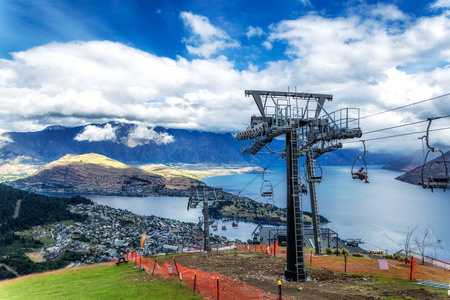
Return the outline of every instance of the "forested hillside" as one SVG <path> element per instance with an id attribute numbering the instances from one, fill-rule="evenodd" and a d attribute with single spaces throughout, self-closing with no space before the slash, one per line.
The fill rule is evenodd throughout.
<path id="1" fill-rule="evenodd" d="M 43 245 L 38 241 L 15 234 L 14 232 L 28 229 L 34 226 L 58 222 L 64 220 L 70 220 L 81 221 L 86 219 L 86 216 L 70 213 L 67 207 L 71 204 L 86 203 L 92 203 L 91 200 L 78 196 L 70 198 L 56 197 L 51 197 L 27 192 L 16 189 L 0 184 L 0 214 L 1 218 L 0 231 L 0 263 L 4 263 L 13 267 L 20 275 L 60 268 L 66 265 L 79 255 L 75 253 L 66 253 L 56 260 L 50 262 L 40 263 L 36 263 L 30 260 L 25 254 L 31 249 L 39 248 Z M 0 280 L 11 276 L 5 269 L 1 269 L 0 276 Z M 20 208 L 18 216 L 14 219 L 14 214 L 16 206 L 18 200 L 21 200 Z"/>

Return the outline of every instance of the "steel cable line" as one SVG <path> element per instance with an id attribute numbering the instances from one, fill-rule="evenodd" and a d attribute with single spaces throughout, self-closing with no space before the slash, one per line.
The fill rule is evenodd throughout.
<path id="1" fill-rule="evenodd" d="M 450 95 L 450 93 L 446 93 L 446 94 L 441 95 L 424 100 L 413 103 L 398 107 L 387 110 L 369 115 L 359 118 L 361 119 L 359 120 L 363 119 L 378 115 L 389 112 L 404 108 L 419 104 L 430 101 L 438 99 Z"/>
<path id="2" fill-rule="evenodd" d="M 427 122 L 430 120 L 428 119 L 420 121 L 404 124 L 395 126 L 381 129 L 371 131 L 367 132 L 364 132 L 364 135 L 378 132 L 392 129 L 414 125 L 422 123 Z M 445 115 L 447 116 L 444 116 L 432 118 L 430 118 L 434 120 L 450 117 L 450 115 Z"/>
<path id="3" fill-rule="evenodd" d="M 286 176 L 285 178 L 284 178 L 278 182 L 278 183 L 273 186 L 274 189 L 276 186 L 277 186 L 287 178 Z M 252 200 L 256 200 L 255 201 L 263 196 L 261 196 L 261 195 L 256 198 Z"/>
<path id="4" fill-rule="evenodd" d="M 271 163 L 264 168 L 263 167 L 263 171 L 252 179 L 240 190 L 236 193 L 237 196 L 241 196 L 239 195 L 247 188 L 258 178 L 276 161 L 281 155 L 278 155 Z"/>
<path id="5" fill-rule="evenodd" d="M 426 129 L 425 131 L 421 131 L 410 133 L 401 134 L 389 136 L 374 138 L 370 139 L 366 139 L 363 141 L 370 141 L 384 139 L 396 137 L 411 135 L 417 134 L 426 133 Z M 431 130 L 429 130 L 430 132 L 446 130 L 450 129 L 450 127 L 446 127 L 437 129 Z M 342 144 L 358 143 L 361 141 L 351 141 L 349 142 L 343 142 Z"/>

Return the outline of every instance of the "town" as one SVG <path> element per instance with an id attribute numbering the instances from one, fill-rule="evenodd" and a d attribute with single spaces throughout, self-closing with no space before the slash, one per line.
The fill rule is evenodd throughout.
<path id="1" fill-rule="evenodd" d="M 41 241 L 45 245 L 39 253 L 28 253 L 27 256 L 36 261 L 48 261 L 56 259 L 66 251 L 77 252 L 85 255 L 82 261 L 72 263 L 71 266 L 102 262 L 117 258 L 123 254 L 138 251 L 142 254 L 148 255 L 165 254 L 180 252 L 199 251 L 203 246 L 203 232 L 197 224 L 153 216 L 141 216 L 122 209 L 117 209 L 98 204 L 80 204 L 69 207 L 72 213 L 84 214 L 89 216 L 87 222 L 64 221 L 42 226 L 35 226 L 24 234 Z M 218 245 L 230 244 L 226 237 L 215 235 L 211 237 L 212 243 Z M 141 245 L 144 236 L 145 240 Z"/>

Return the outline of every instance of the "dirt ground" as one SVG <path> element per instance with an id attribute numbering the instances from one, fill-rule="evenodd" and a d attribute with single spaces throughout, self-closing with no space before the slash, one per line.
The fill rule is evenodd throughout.
<path id="1" fill-rule="evenodd" d="M 34 262 L 41 263 L 39 262 L 44 262 L 47 260 L 43 257 L 45 253 L 40 253 L 40 252 L 38 253 L 26 253 L 25 255 L 29 258 Z"/>
<path id="2" fill-rule="evenodd" d="M 394 297 L 394 299 L 450 299 L 445 295 L 447 291 L 441 289 L 423 288 L 409 283 L 391 286 L 387 283 L 383 285 L 373 278 L 369 277 L 335 272 L 325 269 L 307 267 L 308 282 L 292 282 L 282 281 L 282 295 L 296 299 L 382 299 Z M 285 259 L 268 258 L 266 254 L 241 252 L 221 252 L 206 255 L 197 253 L 177 256 L 175 261 L 184 267 L 215 273 L 219 273 L 257 287 L 267 292 L 278 294 L 277 281 L 282 279 L 286 263 Z M 163 260 L 158 257 L 159 265 Z"/>

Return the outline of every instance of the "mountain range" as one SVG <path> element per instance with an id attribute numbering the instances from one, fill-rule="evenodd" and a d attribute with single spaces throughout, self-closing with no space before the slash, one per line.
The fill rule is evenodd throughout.
<path id="1" fill-rule="evenodd" d="M 427 181 L 430 177 L 437 178 L 444 178 L 448 176 L 445 172 L 445 166 L 441 163 L 437 163 L 443 161 L 442 154 L 439 153 L 440 156 L 434 155 L 435 159 L 427 159 L 427 163 L 423 167 L 423 158 L 420 165 L 405 173 L 397 177 L 396 179 L 405 182 L 413 184 L 418 184 L 424 180 Z M 444 154 L 444 158 L 447 164 L 447 168 L 450 168 L 450 150 Z M 423 180 L 422 179 L 422 169 L 423 171 Z"/>
<path id="2" fill-rule="evenodd" d="M 423 165 L 424 160 L 427 149 L 423 150 L 417 150 L 411 154 L 394 161 L 384 166 L 383 169 L 402 171 L 407 172 L 412 170 L 418 167 Z M 446 146 L 441 144 L 435 144 L 431 147 L 440 149 L 444 153 L 450 151 L 450 146 Z M 427 160 L 430 161 L 437 158 L 441 154 L 437 152 L 430 152 L 429 156 L 428 156 Z"/>
<path id="3" fill-rule="evenodd" d="M 234 164 L 244 166 L 252 165 L 264 166 L 273 161 L 275 155 L 242 155 L 241 146 L 232 133 L 216 133 L 204 132 L 181 129 L 167 129 L 160 127 L 153 127 L 115 122 L 74 127 L 51 126 L 41 131 L 33 132 L 6 132 L 1 135 L 0 152 L 0 160 L 11 160 L 21 158 L 31 164 L 45 164 L 59 159 L 68 154 L 79 154 L 96 153 L 126 164 L 137 166 L 148 164 L 174 164 L 178 163 L 195 164 L 203 163 L 216 164 Z M 356 157 L 362 154 L 362 151 L 353 149 L 341 149 L 322 155 L 319 159 L 320 163 L 326 165 L 351 165 Z M 381 153 L 370 153 L 369 164 L 385 164 L 399 158 L 397 154 Z M 274 139 L 270 145 L 272 150 L 284 149 L 285 145 L 284 139 Z"/>
<path id="4" fill-rule="evenodd" d="M 170 129 L 118 122 L 101 123 L 75 127 L 51 126 L 41 131 L 33 132 L 7 132 L 2 134 L 0 138 L 0 170 L 9 170 L 11 166 L 21 166 L 15 173 L 24 177 L 32 173 L 25 170 L 36 170 L 47 164 L 60 159 L 68 155 L 81 155 L 95 153 L 131 166 L 142 166 L 155 164 L 174 165 L 204 165 L 203 170 L 217 166 L 236 166 L 240 167 L 255 166 L 264 167 L 274 160 L 275 155 L 242 155 L 241 150 L 241 144 L 237 141 L 232 133 L 214 133 L 180 129 Z M 369 153 L 367 157 L 367 163 L 382 165 L 387 169 L 408 172 L 397 179 L 416 184 L 419 178 L 415 169 L 423 165 L 423 153 L 420 149 L 407 156 L 403 157 L 395 153 Z M 362 149 L 341 149 L 321 155 L 317 161 L 323 165 L 351 165 L 355 162 L 360 168 L 361 160 L 356 159 L 362 154 Z M 272 150 L 284 149 L 285 144 L 284 139 L 275 139 L 269 145 Z M 185 178 L 177 183 L 172 182 L 172 186 L 190 186 L 197 183 L 184 182 Z M 53 174 L 63 172 L 64 166 L 53 166 Z M 44 181 L 36 179 L 45 175 L 48 170 L 44 168 L 35 178 L 39 183 Z M 443 145 L 432 145 L 439 148 L 445 152 L 450 151 L 450 147 Z M 156 180 L 155 185 L 162 184 L 167 188 L 171 186 L 166 177 L 165 182 L 161 183 Z M 274 165 L 284 165 L 284 160 L 278 159 Z M 436 158 L 432 152 L 429 159 Z M 153 175 L 164 175 L 160 173 L 153 172 Z M 62 183 L 53 182 L 55 186 Z M 14 175 L 12 171 L 7 174 Z M 181 178 L 176 176 L 174 180 Z M 25 184 L 25 180 L 20 183 Z M 30 180 L 27 184 L 32 184 Z"/>

